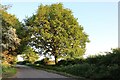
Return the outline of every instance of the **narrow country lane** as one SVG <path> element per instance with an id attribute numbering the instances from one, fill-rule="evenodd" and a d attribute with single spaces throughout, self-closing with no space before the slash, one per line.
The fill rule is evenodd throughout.
<path id="1" fill-rule="evenodd" d="M 33 68 L 26 66 L 22 65 L 18 65 L 16 66 L 18 70 L 18 71 L 15 77 L 18 78 L 67 78 L 67 77 L 53 73 L 42 70 L 33 69 Z"/>

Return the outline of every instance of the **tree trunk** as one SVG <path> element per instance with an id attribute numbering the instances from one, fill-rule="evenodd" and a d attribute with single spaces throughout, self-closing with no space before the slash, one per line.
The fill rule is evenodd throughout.
<path id="1" fill-rule="evenodd" d="M 55 56 L 55 65 L 58 63 L 57 56 Z"/>

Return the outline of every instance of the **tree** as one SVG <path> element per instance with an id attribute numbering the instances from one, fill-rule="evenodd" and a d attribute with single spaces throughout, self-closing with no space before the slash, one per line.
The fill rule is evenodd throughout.
<path id="1" fill-rule="evenodd" d="M 20 42 L 20 40 L 17 36 L 16 33 L 16 29 L 12 28 L 13 27 L 8 27 L 6 30 L 3 28 L 2 32 L 3 30 L 2 37 L 2 42 L 1 47 L 2 45 L 2 50 L 5 51 L 6 50 L 11 51 L 16 49 Z M 5 30 L 5 31 L 4 32 L 4 30 Z"/>
<path id="2" fill-rule="evenodd" d="M 31 44 L 32 46 L 36 46 L 36 48 L 39 48 L 44 51 L 42 53 L 51 55 L 55 57 L 55 63 L 57 63 L 57 59 L 60 57 L 67 56 L 74 57 L 83 55 L 85 52 L 86 43 L 89 42 L 88 35 L 83 31 L 83 27 L 78 23 L 76 18 L 73 15 L 71 10 L 69 9 L 64 8 L 62 4 L 60 3 L 56 4 L 48 5 L 40 5 L 38 8 L 37 13 L 30 17 L 25 20 L 26 26 L 31 27 L 32 31 L 33 32 L 31 32 L 34 37 L 32 37 L 30 45 Z"/>
<path id="3" fill-rule="evenodd" d="M 39 59 L 39 55 L 36 53 L 34 51 L 30 46 L 26 46 L 25 50 L 22 52 L 22 56 L 25 61 L 28 61 L 33 64 L 35 61 Z"/>
<path id="4" fill-rule="evenodd" d="M 10 14 L 6 11 L 8 7 L 6 6 L 4 6 L 0 5 L 1 6 L 3 7 L 0 9 L 0 13 L 3 15 L 1 15 L 2 23 L 1 21 L 2 27 L 0 27 L 1 32 L 0 36 L 1 34 L 0 38 L 1 36 L 0 42 L 1 42 L 0 46 L 2 49 L 2 55 L 1 55 L 3 58 L 3 62 L 6 61 L 9 63 L 12 63 L 13 60 L 15 60 L 16 53 L 14 52 L 20 44 L 20 40 L 17 35 L 16 32 L 16 28 L 17 30 L 20 26 L 20 23 L 17 18 L 13 15 Z"/>
<path id="5" fill-rule="evenodd" d="M 22 25 L 18 30 L 17 28 L 18 32 L 18 36 L 21 40 L 20 44 L 16 50 L 18 54 L 22 54 L 22 52 L 24 52 L 26 46 L 29 42 L 30 38 L 31 40 L 29 32 L 30 30 L 28 28 L 27 29 L 23 23 Z"/>

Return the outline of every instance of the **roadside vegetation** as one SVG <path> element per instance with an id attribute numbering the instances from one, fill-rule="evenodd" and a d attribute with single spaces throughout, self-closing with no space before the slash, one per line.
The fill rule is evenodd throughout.
<path id="1" fill-rule="evenodd" d="M 18 33 L 18 30 L 20 26 L 20 22 L 18 20 L 14 15 L 10 14 L 6 11 L 9 7 L 10 9 L 10 6 L 4 6 L 0 4 L 1 9 L 0 10 L 1 15 L 2 13 L 1 17 L 2 21 L 1 25 L 2 23 L 2 28 L 0 25 L 0 30 L 2 30 L 0 34 L 2 38 L 2 41 L 0 38 L 1 45 L 0 43 L 0 48 L 2 48 L 2 52 L 1 50 L 2 53 L 0 53 L 0 60 L 2 64 L 1 65 L 2 71 L 1 71 L 3 79 L 4 78 L 11 77 L 16 73 L 16 69 L 12 67 L 16 62 L 17 60 L 16 55 L 17 57 L 17 52 L 15 51 L 20 44 L 20 40 L 17 34 L 15 33 Z"/>
<path id="2" fill-rule="evenodd" d="M 2 66 L 2 78 L 10 78 L 14 76 L 16 74 L 17 70 L 15 68 L 11 67 Z"/>

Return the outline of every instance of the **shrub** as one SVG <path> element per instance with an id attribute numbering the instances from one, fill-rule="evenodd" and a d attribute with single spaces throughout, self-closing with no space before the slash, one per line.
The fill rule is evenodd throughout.
<path id="1" fill-rule="evenodd" d="M 60 60 L 57 65 L 64 65 L 64 66 L 77 64 L 81 64 L 85 61 L 82 59 L 69 59 L 67 60 Z"/>
<path id="2" fill-rule="evenodd" d="M 45 58 L 41 60 L 35 62 L 34 64 L 39 64 L 46 65 L 48 63 L 49 59 L 50 58 Z"/>
<path id="3" fill-rule="evenodd" d="M 17 63 L 17 64 L 24 65 L 31 63 L 28 61 L 20 61 L 18 62 Z"/>
<path id="4" fill-rule="evenodd" d="M 106 55 L 100 55 L 92 57 L 88 57 L 85 61 L 86 63 L 100 65 L 104 65 L 108 66 L 112 64 L 116 64 L 120 65 L 120 59 L 119 61 L 120 57 L 120 49 L 119 48 L 117 49 L 113 49 L 112 52 L 106 52 Z"/>

